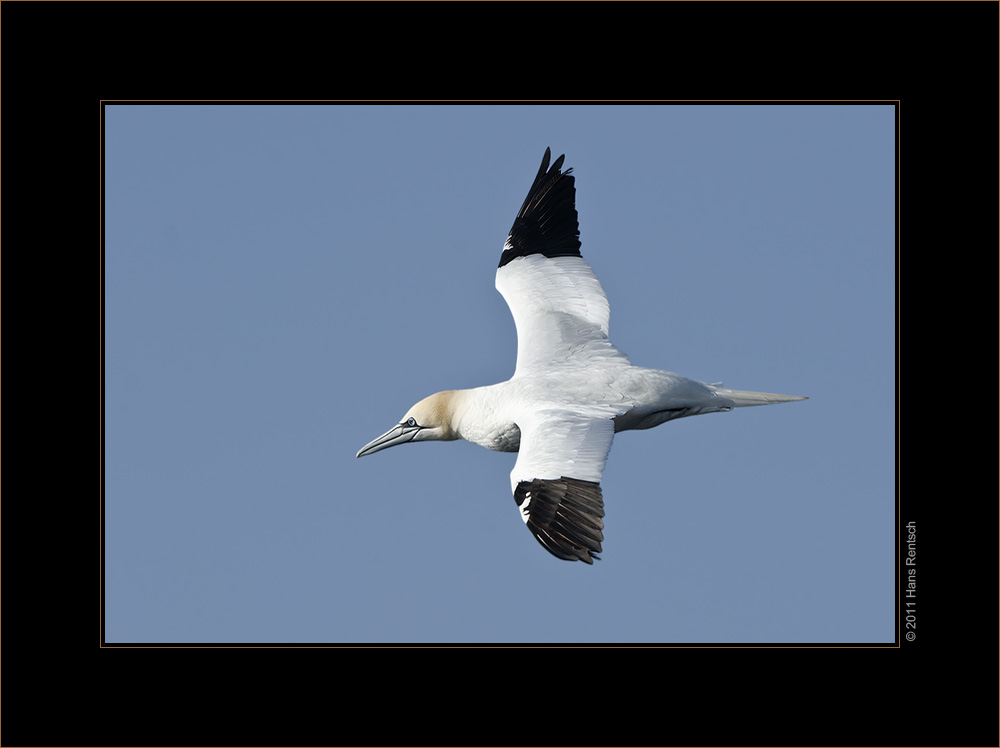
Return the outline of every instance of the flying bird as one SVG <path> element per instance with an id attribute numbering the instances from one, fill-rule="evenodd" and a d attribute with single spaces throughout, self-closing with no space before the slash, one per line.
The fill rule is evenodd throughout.
<path id="1" fill-rule="evenodd" d="M 440 391 L 416 403 L 391 429 L 360 449 L 357 458 L 400 444 L 423 441 L 463 439 L 496 451 L 519 453 L 511 475 L 511 491 L 524 523 L 542 546 L 557 558 L 591 564 L 602 550 L 605 511 L 600 483 L 615 432 L 651 428 L 679 418 L 807 398 L 729 389 L 665 371 L 635 366 L 609 339 L 609 303 L 599 280 L 581 255 L 573 169 L 562 170 L 564 155 L 550 165 L 551 152 L 547 147 L 539 169 L 502 248 L 495 285 L 508 304 L 517 330 L 516 370 L 508 381 L 472 389 Z"/>

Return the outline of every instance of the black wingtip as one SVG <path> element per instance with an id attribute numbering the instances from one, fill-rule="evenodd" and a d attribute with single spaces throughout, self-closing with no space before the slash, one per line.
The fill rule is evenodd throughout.
<path id="1" fill-rule="evenodd" d="M 550 147 L 546 147 L 538 174 L 536 177 L 536 179 L 547 171 L 549 163 L 551 156 L 551 152 Z"/>
<path id="2" fill-rule="evenodd" d="M 575 206 L 575 178 L 571 175 L 572 169 L 561 170 L 566 154 L 561 155 L 550 165 L 551 149 L 547 147 L 538 172 L 511 229 L 498 267 L 502 267 L 518 257 L 539 254 L 549 257 L 580 256 L 578 216 Z"/>
<path id="3" fill-rule="evenodd" d="M 522 508 L 527 500 L 527 527 L 539 543 L 550 553 L 560 559 L 570 561 L 582 561 L 590 565 L 601 557 L 596 554 L 602 552 L 604 511 L 602 493 L 599 483 L 565 477 L 554 480 L 537 479 L 530 481 L 520 481 L 515 490 L 514 500 Z"/>

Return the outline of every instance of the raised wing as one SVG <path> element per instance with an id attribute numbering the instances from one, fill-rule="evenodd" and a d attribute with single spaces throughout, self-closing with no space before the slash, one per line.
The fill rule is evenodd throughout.
<path id="1" fill-rule="evenodd" d="M 602 550 L 604 509 L 600 481 L 614 435 L 614 422 L 609 419 L 590 419 L 570 411 L 550 410 L 530 415 L 518 422 L 521 433 L 519 455 L 511 476 L 512 491 L 524 521 L 533 535 L 546 550 L 561 559 L 591 564 Z"/>
<path id="2" fill-rule="evenodd" d="M 496 276 L 496 285 L 511 310 L 518 333 L 518 350 L 515 377 L 540 369 L 551 370 L 561 365 L 581 366 L 596 359 L 628 363 L 627 358 L 608 339 L 610 310 L 607 298 L 595 274 L 580 254 L 578 219 L 575 203 L 575 179 L 568 170 L 560 171 L 564 157 L 560 156 L 549 169 L 550 150 L 546 149 L 539 171 L 517 216 L 504 246 Z"/>

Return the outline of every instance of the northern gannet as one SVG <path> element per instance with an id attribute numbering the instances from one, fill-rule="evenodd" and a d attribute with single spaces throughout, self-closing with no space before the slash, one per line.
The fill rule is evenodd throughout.
<path id="1" fill-rule="evenodd" d="M 515 372 L 509 381 L 473 389 L 440 391 L 416 403 L 395 426 L 360 449 L 357 457 L 408 442 L 463 439 L 496 451 L 519 452 L 511 477 L 512 492 L 524 523 L 543 547 L 559 559 L 592 563 L 602 549 L 604 508 L 600 482 L 615 432 L 649 428 L 677 418 L 807 398 L 728 389 L 661 370 L 637 367 L 609 341 L 609 304 L 602 286 L 581 253 L 572 169 L 561 170 L 564 155 L 550 165 L 549 148 L 504 244 L 495 281 L 514 318 L 518 340 Z"/>

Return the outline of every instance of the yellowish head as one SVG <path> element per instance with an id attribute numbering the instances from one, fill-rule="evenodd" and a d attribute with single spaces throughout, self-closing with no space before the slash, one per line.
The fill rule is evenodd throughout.
<path id="1" fill-rule="evenodd" d="M 452 440 L 460 438 L 454 425 L 456 391 L 450 390 L 433 394 L 412 406 L 397 425 L 359 450 L 356 457 L 360 457 L 393 446 L 413 441 L 438 440 Z"/>

